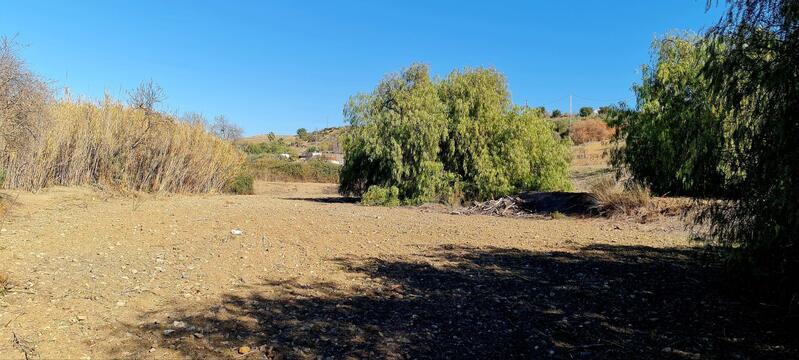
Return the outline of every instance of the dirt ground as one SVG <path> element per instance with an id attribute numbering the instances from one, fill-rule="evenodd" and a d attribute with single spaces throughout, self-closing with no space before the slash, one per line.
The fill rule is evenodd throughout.
<path id="1" fill-rule="evenodd" d="M 678 359 L 777 358 L 796 357 L 798 348 L 781 332 L 770 307 L 747 304 L 719 290 L 715 267 L 702 265 L 702 252 L 694 250 L 674 218 L 642 224 L 602 218 L 545 220 L 450 214 L 446 209 L 361 207 L 336 196 L 334 185 L 257 183 L 257 196 L 113 196 L 87 188 L 52 188 L 38 194 L 20 193 L 10 216 L 0 225 L 0 270 L 7 272 L 10 282 L 0 299 L 0 359 L 123 358 L 304 358 L 408 358 L 671 358 Z"/>

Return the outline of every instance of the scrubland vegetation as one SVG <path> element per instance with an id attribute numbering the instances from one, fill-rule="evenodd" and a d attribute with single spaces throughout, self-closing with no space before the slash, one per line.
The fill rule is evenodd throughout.
<path id="1" fill-rule="evenodd" d="M 269 155 L 265 155 L 248 160 L 248 167 L 253 176 L 258 179 L 268 181 L 288 181 L 307 182 L 330 183 L 337 183 L 339 179 L 339 172 L 342 166 L 319 159 L 315 159 L 304 161 L 293 161 Z"/>
<path id="2" fill-rule="evenodd" d="M 705 34 L 670 34 L 653 42 L 651 63 L 643 66 L 634 106 L 580 107 L 578 116 L 513 104 L 504 75 L 490 68 L 455 70 L 442 79 L 432 78 L 426 66 L 417 64 L 385 77 L 371 92 L 351 97 L 343 112 L 349 126 L 242 139 L 243 129 L 222 115 L 209 122 L 200 114 L 171 115 L 157 109 L 164 93 L 154 82 L 145 82 L 124 101 L 106 97 L 98 102 L 59 96 L 16 56 L 12 42 L 0 42 L 0 189 L 14 189 L 14 198 L 0 191 L 0 250 L 7 261 L 0 270 L 0 338 L 0 357 L 41 358 L 455 358 L 796 358 L 799 351 L 795 328 L 799 313 L 799 119 L 799 60 L 799 10 L 794 0 L 732 1 L 724 20 Z M 105 191 L 253 194 L 257 196 L 106 196 Z M 305 184 L 259 183 L 255 181 L 309 182 Z M 423 204 L 409 209 L 384 208 Z"/>
<path id="3" fill-rule="evenodd" d="M 242 169 L 244 157 L 231 143 L 209 132 L 203 123 L 184 121 L 153 110 L 160 98 L 160 89 L 148 82 L 132 94 L 129 106 L 108 97 L 97 103 L 72 99 L 67 95 L 60 99 L 53 99 L 49 88 L 14 54 L 13 44 L 6 40 L 0 46 L 0 102 L 7 105 L 0 110 L 0 166 L 4 187 L 33 190 L 52 185 L 94 185 L 125 190 L 161 192 L 205 192 L 225 190 Z M 216 123 L 227 136 L 234 136 L 235 131 L 222 119 Z"/>

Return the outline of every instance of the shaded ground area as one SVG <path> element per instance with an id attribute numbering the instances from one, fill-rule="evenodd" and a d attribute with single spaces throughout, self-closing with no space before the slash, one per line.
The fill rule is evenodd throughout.
<path id="1" fill-rule="evenodd" d="M 549 213 L 558 212 L 569 215 L 598 215 L 600 205 L 596 198 L 589 193 L 571 192 L 526 192 L 519 195 L 519 197 L 522 201 L 522 208 L 529 212 L 538 213 Z"/>
<path id="2" fill-rule="evenodd" d="M 140 325 L 124 329 L 140 340 L 125 352 L 137 357 L 154 347 L 167 346 L 193 358 L 237 356 L 235 344 L 247 344 L 247 358 L 381 358 L 408 359 L 427 358 L 518 359 L 537 358 L 673 358 L 677 359 L 788 358 L 797 356 L 796 347 L 784 347 L 788 340 L 768 330 L 776 328 L 775 315 L 733 301 L 718 293 L 712 280 L 715 270 L 697 265 L 698 252 L 688 249 L 598 245 L 584 246 L 576 252 L 540 252 L 507 248 L 446 245 L 428 249 L 416 255 L 389 259 L 348 257 L 332 259 L 342 270 L 365 282 L 349 289 L 330 282 L 270 281 L 246 287 L 248 295 L 228 295 L 206 309 L 165 309 L 141 315 Z"/>
<path id="3" fill-rule="evenodd" d="M 570 217 L 541 219 L 453 214 L 445 209 L 364 207 L 338 200 L 335 184 L 257 183 L 254 196 L 117 195 L 86 188 L 50 188 L 38 193 L 11 194 L 17 201 L 6 220 L 0 221 L 0 269 L 9 279 L 0 298 L 0 359 L 49 359 L 310 358 L 547 358 L 578 359 L 587 358 L 748 359 L 797 357 L 797 347 L 769 306 L 746 303 L 716 290 L 714 267 L 704 268 L 679 222 L 668 216 L 643 223 L 623 218 Z M 250 352 L 237 353 L 245 345 Z"/>

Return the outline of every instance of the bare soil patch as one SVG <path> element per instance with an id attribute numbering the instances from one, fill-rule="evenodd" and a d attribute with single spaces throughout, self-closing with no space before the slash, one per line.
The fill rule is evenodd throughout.
<path id="1" fill-rule="evenodd" d="M 622 219 L 582 218 L 543 220 L 427 212 L 417 208 L 373 208 L 335 200 L 335 185 L 258 183 L 254 196 L 111 196 L 86 188 L 53 188 L 38 194 L 21 193 L 13 213 L 0 227 L 0 263 L 14 286 L 0 298 L 0 358 L 69 358 L 327 358 L 718 358 L 787 358 L 798 356 L 795 339 L 787 337 L 771 307 L 748 303 L 723 292 L 715 281 L 717 269 L 700 261 L 704 253 L 691 247 L 684 232 L 658 222 L 643 224 Z"/>

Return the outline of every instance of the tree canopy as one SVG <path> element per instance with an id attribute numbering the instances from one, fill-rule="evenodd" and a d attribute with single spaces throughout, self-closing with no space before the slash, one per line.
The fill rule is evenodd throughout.
<path id="1" fill-rule="evenodd" d="M 525 190 L 560 190 L 569 188 L 568 173 L 569 145 L 555 135 L 551 124 L 536 109 L 514 106 L 511 102 L 505 78 L 498 71 L 483 68 L 454 71 L 441 81 L 431 79 L 426 66 L 416 64 L 397 74 L 388 75 L 371 93 L 353 96 L 345 109 L 345 116 L 351 126 L 344 139 L 345 159 L 340 188 L 342 193 L 359 196 L 373 186 L 388 188 L 396 187 L 399 199 L 406 203 L 433 201 L 449 201 L 454 198 L 483 199 Z"/>

